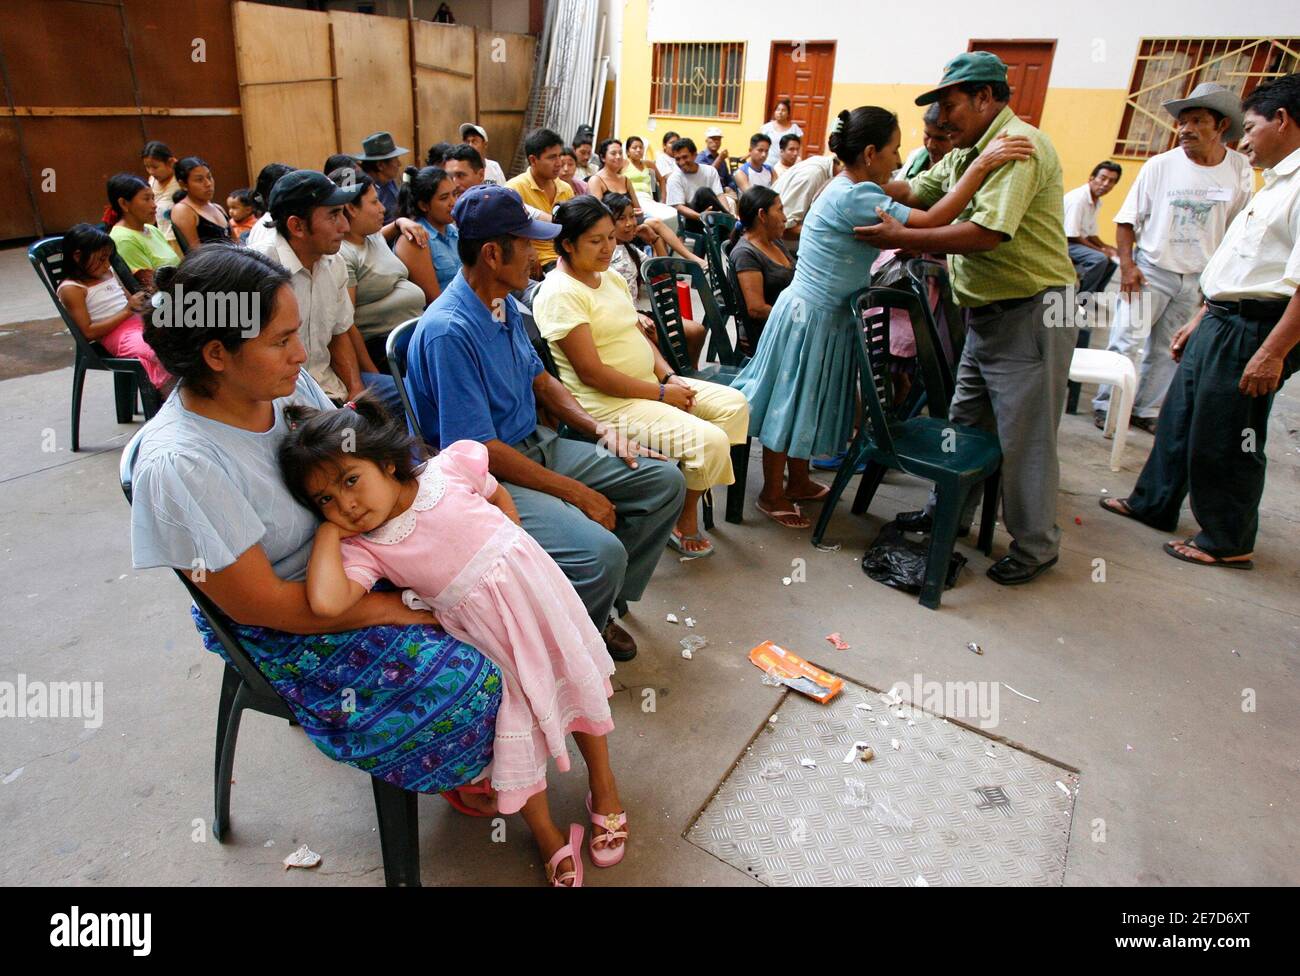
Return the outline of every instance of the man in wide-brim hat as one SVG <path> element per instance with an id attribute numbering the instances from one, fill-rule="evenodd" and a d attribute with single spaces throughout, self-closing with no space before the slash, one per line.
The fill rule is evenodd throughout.
<path id="1" fill-rule="evenodd" d="M 385 208 L 384 223 L 392 222 L 396 217 L 399 182 L 402 171 L 401 157 L 410 152 L 408 148 L 397 146 L 390 132 L 377 132 L 362 140 L 362 152 L 356 156 L 363 170 L 374 182 L 377 194 Z"/>
<path id="2" fill-rule="evenodd" d="M 1115 219 L 1122 298 L 1112 322 L 1108 349 L 1135 357 L 1145 341 L 1139 369 L 1139 387 L 1132 413 L 1132 424 L 1152 434 L 1177 366 L 1168 351 L 1174 333 L 1191 319 L 1201 301 L 1199 279 L 1234 217 L 1247 205 L 1253 186 L 1251 167 L 1245 156 L 1225 146 L 1242 136 L 1242 115 L 1239 97 L 1222 85 L 1203 83 L 1184 98 L 1164 102 L 1164 107 L 1175 120 L 1178 146 L 1145 162 Z M 1103 385 L 1093 402 L 1095 424 L 1103 428 L 1111 389 Z"/>

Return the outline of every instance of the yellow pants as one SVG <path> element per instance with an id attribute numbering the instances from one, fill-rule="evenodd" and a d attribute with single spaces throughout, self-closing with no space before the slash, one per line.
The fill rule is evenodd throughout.
<path id="1" fill-rule="evenodd" d="M 596 419 L 612 424 L 644 445 L 681 462 L 687 490 L 702 491 L 716 485 L 731 485 L 735 480 L 730 457 L 730 445 L 744 443 L 748 436 L 749 414 L 748 402 L 742 393 L 727 386 L 701 380 L 684 379 L 696 393 L 693 411 L 687 412 L 663 402 L 643 399 L 630 399 L 592 413 Z"/>

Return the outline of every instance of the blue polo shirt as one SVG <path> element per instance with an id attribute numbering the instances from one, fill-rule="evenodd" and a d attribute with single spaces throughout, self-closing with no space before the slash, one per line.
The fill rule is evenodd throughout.
<path id="1" fill-rule="evenodd" d="M 533 432 L 538 422 L 532 383 L 544 368 L 527 335 L 514 298 L 505 298 L 505 322 L 497 321 L 459 272 L 437 299 L 424 312 L 408 346 L 406 384 L 425 439 L 435 448 L 463 439 L 485 442 L 496 438 L 512 446 Z"/>
<path id="2" fill-rule="evenodd" d="M 459 232 L 455 224 L 449 224 L 440 234 L 431 222 L 421 217 L 419 222 L 429 234 L 428 244 L 431 258 L 440 288 L 445 289 L 461 268 L 461 262 L 458 250 Z"/>

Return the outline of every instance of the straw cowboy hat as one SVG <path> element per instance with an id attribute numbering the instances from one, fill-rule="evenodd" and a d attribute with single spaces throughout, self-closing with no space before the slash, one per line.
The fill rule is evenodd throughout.
<path id="1" fill-rule="evenodd" d="M 1194 108 L 1204 108 L 1212 110 L 1230 119 L 1230 125 L 1224 136 L 1224 142 L 1234 142 L 1240 139 L 1244 133 L 1243 120 L 1239 96 L 1229 89 L 1221 85 L 1212 83 L 1201 83 L 1186 98 L 1167 101 L 1162 105 L 1176 121 L 1183 111 Z"/>

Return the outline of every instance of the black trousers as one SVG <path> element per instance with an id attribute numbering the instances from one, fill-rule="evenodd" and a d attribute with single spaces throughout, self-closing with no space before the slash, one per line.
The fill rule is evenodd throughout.
<path id="1" fill-rule="evenodd" d="M 1265 448 L 1268 420 L 1275 394 L 1250 397 L 1237 389 L 1243 370 L 1278 320 L 1255 320 L 1209 308 L 1191 336 L 1160 413 L 1154 446 L 1127 503 L 1138 519 L 1166 532 L 1176 529 L 1183 500 L 1190 493 L 1192 513 L 1202 530 L 1192 541 L 1205 552 L 1224 558 L 1253 552 L 1266 467 Z M 1282 384 L 1300 365 L 1300 348 L 1294 348 L 1283 363 Z"/>

